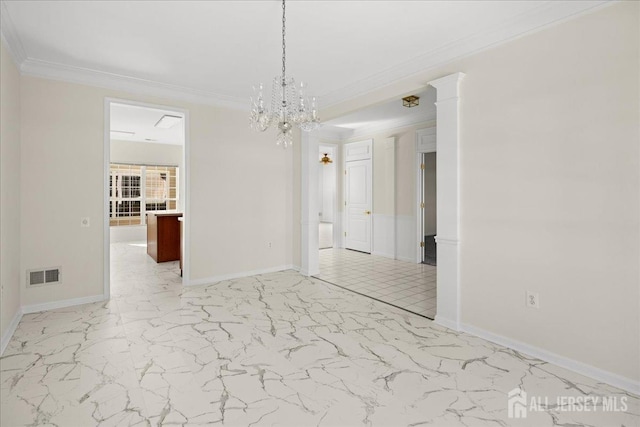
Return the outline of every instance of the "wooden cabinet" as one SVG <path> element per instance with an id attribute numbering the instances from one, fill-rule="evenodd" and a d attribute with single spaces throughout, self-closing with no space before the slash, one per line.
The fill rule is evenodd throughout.
<path id="1" fill-rule="evenodd" d="M 181 241 L 180 234 L 180 224 L 178 220 L 182 215 L 182 213 L 147 213 L 147 252 L 157 263 L 180 260 L 180 246 Z"/>
<path id="2" fill-rule="evenodd" d="M 184 249 L 184 238 L 183 240 L 184 232 L 184 217 L 179 217 L 178 219 L 180 226 L 180 275 L 182 278 L 183 274 L 183 269 Z"/>

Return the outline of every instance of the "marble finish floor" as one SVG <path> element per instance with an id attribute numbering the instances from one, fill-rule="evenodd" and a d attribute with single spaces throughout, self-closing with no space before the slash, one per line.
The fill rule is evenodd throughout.
<path id="1" fill-rule="evenodd" d="M 350 290 L 379 300 L 429 318 L 434 320 L 436 313 L 436 290 L 437 270 L 436 266 L 406 262 L 340 248 L 320 249 L 319 263 L 320 267 L 320 272 L 316 277 Z"/>
<path id="2" fill-rule="evenodd" d="M 0 424 L 4 426 L 166 426 L 170 425 L 283 426 L 542 426 L 549 425 L 632 426 L 640 424 L 639 397 L 472 336 L 443 328 L 424 318 L 291 271 L 256 276 L 196 287 L 182 288 L 175 263 L 155 264 L 139 246 L 114 245 L 113 295 L 110 301 L 25 315 L 0 362 Z M 628 409 L 622 412 L 575 412 L 554 403 L 557 396 L 583 398 L 587 396 L 624 399 Z M 548 397 L 549 405 L 520 419 L 508 418 L 507 395 L 516 387 L 533 396 Z"/>

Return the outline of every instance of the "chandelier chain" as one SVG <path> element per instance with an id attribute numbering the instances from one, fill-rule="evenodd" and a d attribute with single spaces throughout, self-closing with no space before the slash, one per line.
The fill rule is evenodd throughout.
<path id="1" fill-rule="evenodd" d="M 282 73 L 283 85 L 285 84 L 286 62 L 286 53 L 285 30 L 286 20 L 285 13 L 286 11 L 285 0 L 283 0 L 282 5 L 282 13 L 283 11 L 282 19 Z"/>

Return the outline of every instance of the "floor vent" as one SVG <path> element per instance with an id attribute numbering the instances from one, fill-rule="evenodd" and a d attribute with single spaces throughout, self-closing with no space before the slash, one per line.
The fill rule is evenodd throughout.
<path id="1" fill-rule="evenodd" d="M 61 267 L 53 267 L 51 268 L 39 269 L 27 270 L 27 286 L 39 286 L 55 284 L 61 282 Z"/>

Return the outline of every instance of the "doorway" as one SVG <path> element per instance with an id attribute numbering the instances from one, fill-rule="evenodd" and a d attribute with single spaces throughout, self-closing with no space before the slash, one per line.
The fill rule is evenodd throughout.
<path id="1" fill-rule="evenodd" d="M 460 189 L 459 185 L 460 163 L 459 147 L 460 143 L 460 86 L 465 74 L 457 72 L 432 81 L 428 84 L 435 89 L 435 104 L 437 112 L 437 126 L 436 130 L 438 146 L 437 155 L 437 208 L 438 230 L 436 240 L 438 246 L 437 289 L 437 313 L 434 320 L 438 324 L 457 330 L 461 329 L 459 260 L 460 250 L 460 232 L 459 228 L 460 210 L 459 201 Z M 309 199 L 302 196 L 301 271 L 308 275 L 316 275 L 321 272 L 320 252 L 317 243 L 311 236 L 317 233 L 317 213 Z M 401 212 L 396 211 L 395 235 L 405 234 L 412 235 L 414 244 L 406 253 L 414 266 L 421 266 L 425 268 L 437 268 L 421 263 L 422 251 L 418 243 L 425 238 L 416 232 L 423 226 L 416 227 L 417 220 L 415 214 L 411 214 L 407 221 L 400 222 Z M 313 149 L 308 151 L 302 150 L 302 161 L 301 179 L 311 190 L 317 188 L 315 164 L 318 142 L 323 136 L 322 132 L 307 136 L 303 133 L 302 143 Z M 341 123 L 334 121 L 328 124 L 337 130 L 340 135 L 352 123 L 363 123 L 362 117 L 344 117 Z M 340 136 L 342 140 L 353 138 L 355 131 L 349 131 L 346 137 Z M 400 248 L 395 247 L 396 259 L 401 259 Z M 415 169 L 405 162 L 415 179 Z M 399 181 L 395 184 L 398 189 L 404 188 Z M 362 282 L 362 275 L 353 279 Z M 411 158 L 416 156 L 415 144 Z M 372 128 L 368 128 L 366 135 L 370 135 Z M 377 106 L 371 106 L 368 110 L 373 111 Z M 323 132 L 331 133 L 327 127 Z M 419 200 L 410 195 L 414 202 Z M 415 207 L 409 210 L 415 213 Z"/>
<path id="2" fill-rule="evenodd" d="M 319 226 L 319 249 L 329 249 L 335 246 L 336 239 L 334 235 L 337 231 L 336 222 L 337 184 L 336 180 L 337 166 L 336 156 L 337 152 L 337 145 L 319 145 L 319 157 L 318 180 L 319 185 L 318 192 Z"/>
<path id="3" fill-rule="evenodd" d="M 176 287 L 188 280 L 188 248 L 189 234 L 187 225 L 188 203 L 188 112 L 182 109 L 114 99 L 105 99 L 104 171 L 105 183 L 104 254 L 104 293 L 106 298 L 121 296 L 135 290 L 152 291 L 157 288 Z"/>
<path id="4" fill-rule="evenodd" d="M 437 266 L 437 260 L 436 234 L 437 226 L 437 191 L 436 168 L 436 152 L 430 152 L 428 153 L 420 153 L 421 163 L 419 172 L 421 185 L 420 196 L 421 194 L 420 208 L 421 218 L 420 222 L 421 226 L 420 236 L 422 237 L 421 246 L 421 262 L 428 265 Z"/>

